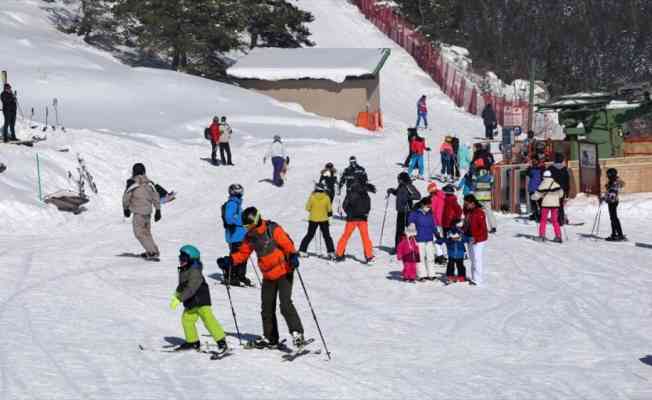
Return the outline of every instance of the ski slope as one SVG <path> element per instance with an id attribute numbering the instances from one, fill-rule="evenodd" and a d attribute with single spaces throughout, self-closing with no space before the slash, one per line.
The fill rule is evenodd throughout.
<path id="1" fill-rule="evenodd" d="M 281 223 L 298 243 L 308 227 L 303 207 L 321 167 L 330 160 L 341 170 L 354 153 L 379 190 L 372 198 L 371 236 L 378 247 L 387 186 L 393 185 L 406 151 L 404 129 L 414 123 L 416 102 L 421 93 L 429 96 L 431 131 L 427 132 L 433 147 L 449 132 L 468 139 L 482 132 L 481 121 L 458 110 L 402 50 L 389 41 L 344 0 L 301 0 L 297 4 L 315 14 L 314 39 L 322 47 L 391 47 L 393 52 L 381 75 L 383 109 L 387 126 L 383 135 L 365 135 L 352 128 L 289 109 L 261 96 L 180 74 L 150 70 L 131 71 L 81 43 L 71 48 L 69 39 L 48 26 L 37 2 L 8 1 L 0 11 L 13 13 L 26 22 L 0 18 L 1 47 L 13 49 L 22 38 L 40 37 L 39 48 L 23 49 L 20 57 L 31 59 L 35 71 L 57 58 L 62 76 L 79 75 L 77 56 L 101 64 L 105 73 L 83 79 L 106 92 L 78 91 L 73 83 L 60 85 L 57 94 L 79 118 L 67 134 L 57 131 L 33 149 L 0 144 L 0 160 L 9 166 L 1 176 L 0 221 L 4 228 L 0 236 L 0 332 L 0 399 L 194 399 L 211 397 L 253 399 L 301 398 L 386 399 L 647 399 L 652 397 L 652 368 L 639 360 L 652 353 L 648 334 L 652 329 L 649 250 L 633 247 L 632 241 L 648 241 L 652 195 L 626 196 L 621 207 L 624 230 L 632 242 L 620 245 L 581 239 L 578 234 L 590 231 L 598 203 L 584 197 L 571 202 L 570 217 L 587 225 L 566 227 L 569 240 L 562 245 L 540 244 L 515 236 L 536 231 L 535 225 L 500 215 L 498 232 L 488 242 L 486 287 L 444 286 L 439 282 L 408 285 L 395 279 L 402 267 L 381 249 L 375 250 L 379 260 L 371 267 L 351 261 L 333 265 L 313 257 L 302 261 L 301 271 L 334 360 L 327 362 L 325 354 L 305 356 L 292 363 L 282 362 L 280 353 L 240 350 L 225 291 L 211 276 L 219 272 L 213 260 L 226 253 L 219 213 L 229 183 L 238 182 L 245 186 L 244 204 L 259 206 L 264 216 Z M 177 249 L 188 242 L 200 248 L 217 318 L 225 326 L 234 355 L 221 361 L 210 361 L 206 355 L 139 351 L 138 345 L 155 350 L 181 339 L 180 312 L 167 309 L 176 284 Z M 163 207 L 163 219 L 152 227 L 162 253 L 161 264 L 115 256 L 126 251 L 141 251 L 120 208 L 120 197 L 133 162 L 145 162 L 150 178 L 179 193 L 178 199 Z M 45 193 L 67 185 L 64 173 L 75 166 L 75 153 L 81 152 L 100 189 L 81 216 L 66 215 L 40 204 L 36 198 L 34 150 L 40 152 Z M 211 152 L 198 130 L 212 114 L 233 114 L 242 119 L 230 118 L 238 139 L 233 147 L 235 168 L 214 167 L 202 160 Z M 271 167 L 261 161 L 272 133 L 287 135 L 291 162 L 287 185 L 279 189 L 259 180 L 271 178 Z M 235 288 L 232 292 L 240 329 L 248 335 L 261 333 L 259 290 Z M 180 85 L 191 101 L 166 104 L 166 97 L 130 89 L 132 72 L 158 84 Z M 15 86 L 24 101 L 42 102 L 55 95 L 34 88 L 28 71 Z M 308 336 L 319 338 L 300 285 L 295 286 L 294 299 Z M 230 108 L 223 113 L 200 100 L 212 87 Z M 382 245 L 387 246 L 393 236 L 392 200 Z M 120 92 L 134 97 L 142 120 L 131 111 L 131 100 L 119 101 Z M 361 246 L 355 234 L 347 252 L 361 258 Z M 343 221 L 333 220 L 331 231 L 336 241 L 343 230 Z M 603 209 L 601 235 L 608 235 L 608 216 Z M 19 135 L 30 131 L 27 121 L 21 123 Z M 70 99 L 79 94 L 79 113 Z M 288 335 L 279 314 L 280 335 Z M 320 251 L 315 240 L 309 251 Z M 319 339 L 310 348 L 319 349 Z"/>

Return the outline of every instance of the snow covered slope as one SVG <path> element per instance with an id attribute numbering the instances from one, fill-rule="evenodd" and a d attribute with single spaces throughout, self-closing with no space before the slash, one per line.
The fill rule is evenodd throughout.
<path id="1" fill-rule="evenodd" d="M 38 144 L 46 176 L 46 192 L 66 184 L 64 172 L 74 166 L 74 154 L 81 151 L 101 190 L 81 216 L 63 215 L 36 202 L 34 150 L 0 144 L 0 159 L 10 167 L 0 177 L 3 195 L 0 201 L 0 276 L 0 394 L 0 399 L 177 399 L 220 398 L 273 399 L 283 398 L 410 399 L 646 399 L 651 397 L 652 368 L 638 360 L 650 354 L 649 333 L 652 327 L 649 259 L 650 249 L 579 239 L 592 225 L 597 203 L 584 199 L 576 200 L 569 211 L 572 219 L 590 226 L 567 227 L 568 242 L 560 246 L 536 243 L 514 236 L 537 229 L 507 216 L 499 216 L 499 230 L 487 247 L 487 287 L 443 286 L 438 282 L 407 286 L 396 278 L 402 267 L 380 248 L 375 266 L 363 266 L 353 261 L 332 265 L 314 257 L 302 261 L 301 270 L 334 360 L 326 363 L 324 354 L 313 354 L 287 364 L 278 353 L 240 350 L 224 287 L 217 285 L 215 258 L 226 253 L 218 210 L 232 181 L 245 185 L 245 204 L 259 206 L 264 216 L 281 223 L 298 243 L 306 229 L 304 203 L 323 163 L 333 161 L 340 170 L 355 153 L 380 191 L 372 197 L 371 234 L 377 247 L 385 205 L 384 190 L 394 183 L 406 150 L 404 128 L 414 123 L 416 100 L 421 93 L 430 95 L 432 142 L 453 131 L 467 138 L 481 133 L 481 122 L 457 110 L 407 55 L 364 20 L 346 0 L 302 0 L 297 3 L 315 14 L 315 41 L 325 47 L 369 46 L 394 48 L 381 77 L 386 132 L 375 140 L 314 124 L 315 118 L 276 107 L 267 113 L 236 104 L 241 116 L 254 110 L 259 122 L 233 122 L 234 128 L 243 130 L 234 148 L 235 168 L 214 167 L 202 160 L 209 152 L 204 141 L 180 128 L 179 137 L 160 130 L 158 119 L 134 126 L 90 107 L 81 129 L 50 135 L 48 141 Z M 216 315 L 228 332 L 235 355 L 218 362 L 199 354 L 172 354 L 138 350 L 138 344 L 153 350 L 178 341 L 182 334 L 178 313 L 166 307 L 176 284 L 177 250 L 188 242 L 200 247 Z M 125 251 L 141 251 L 120 211 L 120 195 L 132 163 L 143 160 L 151 178 L 180 194 L 176 201 L 163 207 L 163 220 L 153 225 L 154 236 L 163 252 L 160 264 L 115 256 Z M 279 190 L 260 180 L 270 177 L 270 166 L 260 163 L 268 135 L 277 130 L 310 136 L 289 142 L 291 162 L 287 185 Z M 652 204 L 649 194 L 625 198 L 622 207 L 624 228 L 631 240 L 647 240 Z M 232 293 L 241 331 L 248 334 L 260 334 L 260 292 L 255 289 L 234 289 Z M 42 17 L 37 1 L 6 2 L 1 6 L 27 20 Z M 319 338 L 300 285 L 295 286 L 294 297 L 308 336 Z M 214 113 L 208 109 L 195 117 L 164 113 L 165 126 L 180 126 Z M 40 45 L 54 47 L 66 39 L 50 30 Z M 395 215 L 390 204 L 383 246 L 391 240 Z M 141 111 L 153 117 L 164 104 L 152 100 Z M 22 36 L 35 35 L 45 26 L 22 25 Z M 361 247 L 355 235 L 347 253 L 361 258 Z M 122 102 L 110 97 L 108 112 L 124 110 Z M 331 230 L 336 241 L 345 223 L 334 219 Z M 86 93 L 83 101 L 102 105 L 105 98 Z M 113 118 L 113 130 L 97 131 Z M 57 153 L 58 146 L 70 146 L 71 153 Z M 604 209 L 601 235 L 606 233 L 607 217 Z M 74 91 L 67 88 L 60 98 L 73 97 Z M 281 336 L 288 335 L 279 314 Z M 60 73 L 75 75 L 69 64 Z M 168 72 L 173 81 L 186 78 Z M 317 241 L 309 251 L 320 252 Z"/>

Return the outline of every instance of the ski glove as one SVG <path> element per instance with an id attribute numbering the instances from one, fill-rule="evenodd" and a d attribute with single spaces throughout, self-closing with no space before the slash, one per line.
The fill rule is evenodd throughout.
<path id="1" fill-rule="evenodd" d="M 392 188 L 388 188 L 390 189 L 387 189 L 387 193 L 388 197 L 390 195 L 395 195 L 396 193 L 396 189 Z"/>
<path id="2" fill-rule="evenodd" d="M 160 210 L 156 210 L 154 217 L 154 221 L 157 222 L 161 220 L 161 214 Z"/>
<path id="3" fill-rule="evenodd" d="M 178 299 L 178 294 L 175 292 L 172 297 L 170 302 L 169 306 L 171 310 L 175 310 L 181 302 L 179 298 Z"/>
<path id="4" fill-rule="evenodd" d="M 228 270 L 232 265 L 232 261 L 230 256 L 226 256 L 217 259 L 217 263 L 220 269 L 224 270 Z"/>
<path id="5" fill-rule="evenodd" d="M 293 271 L 294 270 L 298 268 L 300 264 L 299 259 L 299 257 L 297 253 L 294 253 L 290 255 L 289 260 L 290 265 Z"/>
<path id="6" fill-rule="evenodd" d="M 125 218 L 129 218 L 131 215 L 131 213 L 129 209 L 125 209 L 123 210 L 124 216 Z"/>

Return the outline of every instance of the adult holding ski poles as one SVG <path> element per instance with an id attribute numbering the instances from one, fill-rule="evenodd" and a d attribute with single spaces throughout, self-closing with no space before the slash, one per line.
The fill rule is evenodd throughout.
<path id="1" fill-rule="evenodd" d="M 412 210 L 413 202 L 417 201 L 421 199 L 421 195 L 413 184 L 409 174 L 405 172 L 401 172 L 397 177 L 398 185 L 396 188 L 391 188 L 387 189 L 387 196 L 392 195 L 396 196 L 395 208 L 397 213 L 396 220 L 394 253 L 407 226 L 407 218 L 410 211 Z"/>
<path id="2" fill-rule="evenodd" d="M 221 216 L 223 225 L 225 232 L 225 239 L 229 247 L 230 254 L 237 252 L 241 246 L 246 234 L 246 231 L 242 223 L 242 198 L 244 194 L 244 188 L 239 183 L 234 183 L 229 186 L 228 191 L 228 200 L 221 206 Z M 246 274 L 247 270 L 247 262 L 239 264 L 235 264 L 229 269 L 223 270 L 224 282 L 230 286 L 252 286 L 251 280 L 247 278 Z"/>
<path id="3" fill-rule="evenodd" d="M 15 131 L 16 117 L 18 104 L 16 96 L 12 91 L 11 85 L 5 82 L 2 94 L 0 96 L 4 118 L 3 133 L 3 139 L 5 143 L 11 140 L 17 140 Z"/>

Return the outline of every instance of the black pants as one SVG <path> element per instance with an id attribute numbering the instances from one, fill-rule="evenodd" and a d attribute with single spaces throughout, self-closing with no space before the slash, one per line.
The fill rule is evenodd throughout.
<path id="1" fill-rule="evenodd" d="M 493 124 L 489 125 L 485 124 L 485 137 L 488 139 L 493 140 L 494 134 L 494 126 Z"/>
<path id="2" fill-rule="evenodd" d="M 398 211 L 397 214 L 396 223 L 395 242 L 395 246 L 394 251 L 395 249 L 395 252 L 397 247 L 400 242 L 401 236 L 405 231 L 407 223 L 407 217 L 408 213 L 404 211 Z"/>
<path id="3" fill-rule="evenodd" d="M 565 205 L 565 198 L 564 198 L 562 199 L 561 200 L 560 205 L 558 213 L 558 221 L 560 225 L 560 226 L 564 226 L 566 224 Z"/>
<path id="4" fill-rule="evenodd" d="M 16 113 L 8 112 L 3 112 L 4 118 L 3 135 L 3 139 L 5 143 L 10 140 L 16 140 L 15 126 L 16 122 Z M 11 136 L 8 135 L 11 131 Z"/>
<path id="5" fill-rule="evenodd" d="M 530 206 L 534 220 L 538 222 L 540 220 L 541 212 L 541 200 L 531 200 L 530 201 Z M 530 199 L 532 199 L 531 198 L 534 193 L 535 192 L 531 192 L 529 193 Z"/>
<path id="6" fill-rule="evenodd" d="M 612 232 L 612 236 L 623 236 L 623 231 L 617 214 L 617 210 L 619 203 L 615 202 L 616 203 L 608 203 L 608 208 L 611 224 Z"/>
<path id="7" fill-rule="evenodd" d="M 331 238 L 329 227 L 329 221 L 317 222 L 309 221 L 308 230 L 301 242 L 300 247 L 300 252 L 307 252 L 308 247 L 313 239 L 317 229 L 319 227 L 323 236 L 325 242 L 326 248 L 328 253 L 334 253 L 335 251 L 332 236 Z"/>
<path id="8" fill-rule="evenodd" d="M 248 285 L 251 284 L 250 280 L 246 277 L 247 269 L 247 262 L 243 262 L 245 263 L 234 265 L 232 266 L 230 271 L 224 271 L 226 279 L 230 279 L 230 283 L 237 285 L 240 281 Z M 229 243 L 230 254 L 233 254 L 237 252 L 241 246 L 243 242 L 239 242 L 235 243 Z"/>
<path id="9" fill-rule="evenodd" d="M 291 299 L 292 293 L 293 271 L 285 276 L 275 281 L 263 279 L 261 292 L 262 308 L 261 312 L 264 337 L 270 342 L 277 343 L 279 339 L 279 335 L 276 314 L 276 308 L 277 296 L 280 301 L 280 309 L 288 327 L 290 333 L 294 332 L 298 332 L 303 334 L 304 330 L 300 319 Z"/>
<path id="10" fill-rule="evenodd" d="M 213 164 L 217 164 L 217 153 L 218 143 L 213 143 L 211 142 L 212 149 L 211 154 L 211 159 Z"/>
<path id="11" fill-rule="evenodd" d="M 231 154 L 230 145 L 227 141 L 227 143 L 219 143 L 220 156 L 222 165 L 232 165 L 232 161 Z"/>
<path id="12" fill-rule="evenodd" d="M 457 276 L 460 277 L 465 277 L 466 275 L 466 270 L 464 264 L 464 259 L 455 259 L 449 258 L 448 260 L 446 276 L 455 276 L 455 268 L 457 268 Z"/>

